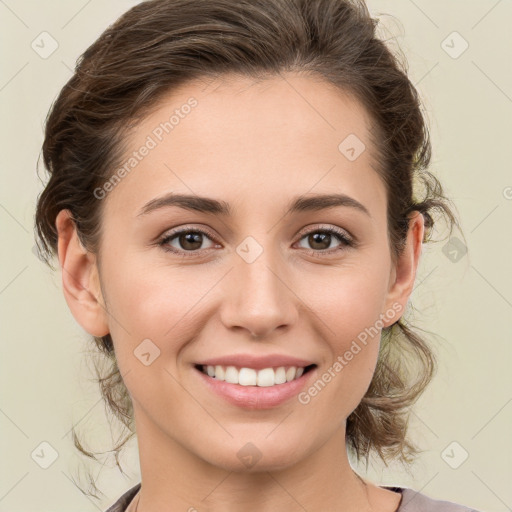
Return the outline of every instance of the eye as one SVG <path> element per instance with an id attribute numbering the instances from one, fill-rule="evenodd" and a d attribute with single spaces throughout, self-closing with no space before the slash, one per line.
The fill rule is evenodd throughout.
<path id="1" fill-rule="evenodd" d="M 164 250 L 185 257 L 190 256 L 194 256 L 202 250 L 206 250 L 221 246 L 216 243 L 214 235 L 207 230 L 196 228 L 185 227 L 166 234 L 156 243 Z M 330 255 L 341 250 L 346 250 L 347 247 L 353 247 L 357 244 L 346 232 L 338 228 L 332 227 L 327 227 L 310 231 L 301 236 L 300 241 L 305 240 L 313 249 L 306 251 L 311 254 L 318 256 Z M 338 247 L 332 248 L 332 242 L 339 241 Z M 202 247 L 205 240 L 210 242 L 209 247 Z"/>
<path id="2" fill-rule="evenodd" d="M 301 237 L 301 241 L 304 240 L 314 249 L 307 251 L 316 256 L 323 256 L 325 253 L 330 255 L 334 252 L 342 250 L 346 250 L 347 247 L 355 247 L 355 241 L 344 231 L 338 228 L 332 227 L 327 227 L 310 231 Z M 341 243 L 333 249 L 331 244 L 337 240 Z"/>
<path id="3" fill-rule="evenodd" d="M 196 228 L 183 228 L 166 234 L 158 243 L 164 250 L 182 255 L 183 256 L 189 256 L 185 253 L 195 253 L 202 249 L 208 249 L 215 246 L 214 238 L 212 234 L 205 230 Z M 205 239 L 210 241 L 211 245 L 208 247 L 202 247 Z"/>

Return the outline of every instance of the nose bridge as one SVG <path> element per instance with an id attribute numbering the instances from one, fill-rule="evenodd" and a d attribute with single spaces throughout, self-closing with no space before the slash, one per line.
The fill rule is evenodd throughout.
<path id="1" fill-rule="evenodd" d="M 268 334 L 276 328 L 289 325 L 295 321 L 297 317 L 294 296 L 286 285 L 286 278 L 283 271 L 283 262 L 277 251 L 270 247 L 272 236 L 265 238 L 268 243 L 266 247 L 251 237 L 247 237 L 237 248 L 235 266 L 226 287 L 223 320 L 227 328 L 231 328 L 235 326 L 244 328 L 254 334 L 260 336 Z"/>

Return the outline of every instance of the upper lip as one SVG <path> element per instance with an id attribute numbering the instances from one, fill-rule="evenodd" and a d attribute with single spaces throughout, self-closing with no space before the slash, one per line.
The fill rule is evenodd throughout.
<path id="1" fill-rule="evenodd" d="M 232 354 L 234 355 L 229 355 L 212 358 L 195 363 L 199 365 L 214 366 L 218 365 L 225 366 L 234 366 L 240 368 L 245 367 L 255 369 L 263 369 L 265 368 L 286 366 L 305 367 L 314 364 L 316 364 L 311 361 L 281 354 L 271 354 L 263 356 L 259 356 L 248 354 Z"/>

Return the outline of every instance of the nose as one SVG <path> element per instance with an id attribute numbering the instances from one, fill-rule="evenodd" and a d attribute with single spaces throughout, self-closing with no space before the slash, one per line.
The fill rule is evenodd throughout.
<path id="1" fill-rule="evenodd" d="M 221 309 L 221 320 L 227 329 L 232 330 L 246 331 L 254 338 L 269 338 L 277 331 L 289 330 L 297 321 L 299 317 L 298 309 L 300 300 L 293 291 L 293 285 L 289 281 L 289 272 L 283 271 L 283 266 L 278 264 L 277 259 L 272 257 L 269 251 L 265 251 L 253 262 L 249 263 L 241 259 L 235 263 L 235 267 L 224 282 L 223 299 Z"/>

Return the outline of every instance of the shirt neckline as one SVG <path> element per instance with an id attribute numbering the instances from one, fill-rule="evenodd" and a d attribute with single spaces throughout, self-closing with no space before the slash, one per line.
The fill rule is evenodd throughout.
<path id="1" fill-rule="evenodd" d="M 139 482 L 125 493 L 119 500 L 126 501 L 126 506 L 122 510 L 122 512 L 127 512 L 134 501 L 141 487 L 141 482 Z M 380 487 L 400 494 L 400 500 L 397 508 L 394 512 L 400 512 L 402 505 L 405 488 L 396 486 L 386 486 L 382 485 L 378 487 Z M 109 510 L 106 511 L 109 512 Z"/>

